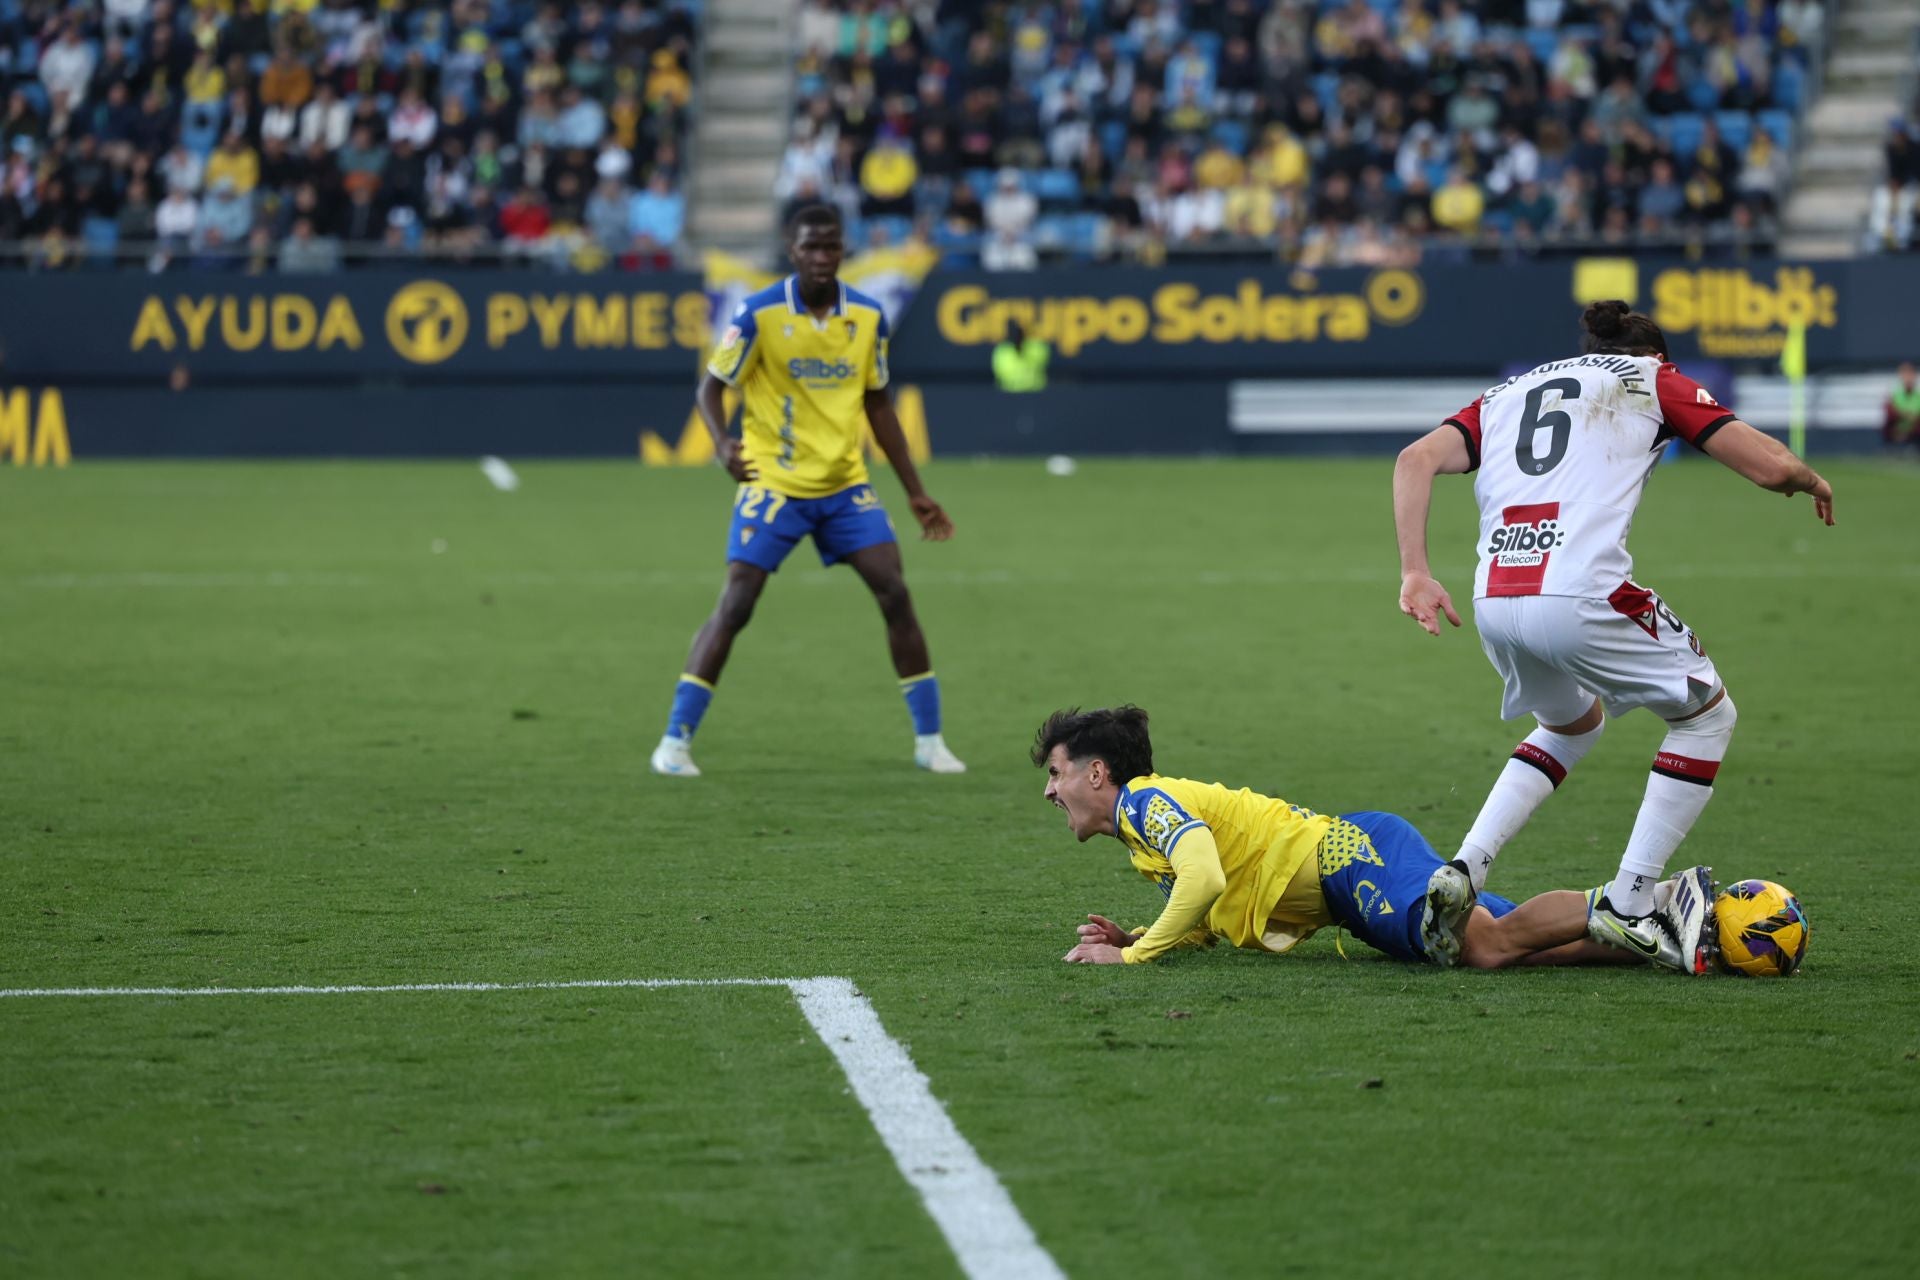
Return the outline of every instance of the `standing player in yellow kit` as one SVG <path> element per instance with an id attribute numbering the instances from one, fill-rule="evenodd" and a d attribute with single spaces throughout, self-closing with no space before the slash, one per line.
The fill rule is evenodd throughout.
<path id="1" fill-rule="evenodd" d="M 811 536 L 824 565 L 848 562 L 872 591 L 885 620 L 891 657 L 913 721 L 915 763 L 938 774 L 966 771 L 942 739 L 939 688 L 907 587 L 895 532 L 870 483 L 861 449 L 867 425 L 900 479 L 926 540 L 950 539 L 953 523 L 921 485 L 887 389 L 889 330 L 878 302 L 843 285 L 837 275 L 844 252 L 841 218 L 832 208 L 816 204 L 796 212 L 788 228 L 788 251 L 796 273 L 744 300 L 709 363 L 695 399 L 720 463 L 739 484 L 728 539 L 726 582 L 718 604 L 697 635 L 677 686 L 666 732 L 650 758 L 653 772 L 669 776 L 699 776 L 689 749 L 736 636 L 747 624 L 769 576 L 803 538 Z M 742 437 L 728 433 L 723 387 L 738 387 L 744 400 Z"/>

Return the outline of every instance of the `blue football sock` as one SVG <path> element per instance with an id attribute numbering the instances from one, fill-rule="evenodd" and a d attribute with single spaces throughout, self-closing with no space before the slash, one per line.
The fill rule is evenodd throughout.
<path id="1" fill-rule="evenodd" d="M 667 728 L 665 735 L 691 741 L 713 697 L 714 686 L 694 676 L 683 674 L 677 683 Z"/>
<path id="2" fill-rule="evenodd" d="M 923 674 L 901 679 L 901 689 L 912 718 L 916 735 L 929 735 L 941 732 L 941 707 L 939 683 L 934 673 L 930 671 Z"/>

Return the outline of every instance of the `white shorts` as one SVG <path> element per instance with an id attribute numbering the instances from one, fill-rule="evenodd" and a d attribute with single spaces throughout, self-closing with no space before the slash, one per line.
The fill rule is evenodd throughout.
<path id="1" fill-rule="evenodd" d="M 1596 695 L 1611 716 L 1642 706 L 1669 720 L 1698 712 L 1722 687 L 1716 669 L 1696 636 L 1654 593 L 1628 583 L 1608 599 L 1555 596 L 1487 597 L 1474 601 L 1474 617 L 1486 655 L 1504 682 L 1502 717 L 1510 720 L 1530 712 L 1546 725 L 1567 725 L 1586 713 Z"/>

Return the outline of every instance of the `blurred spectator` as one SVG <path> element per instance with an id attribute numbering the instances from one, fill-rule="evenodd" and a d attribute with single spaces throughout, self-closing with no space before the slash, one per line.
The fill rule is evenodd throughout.
<path id="1" fill-rule="evenodd" d="M 246 239 L 252 228 L 253 212 L 251 202 L 247 195 L 239 190 L 231 178 L 222 176 L 209 183 L 209 193 L 200 211 L 197 227 L 202 247 L 210 241 L 216 245 L 237 246 Z"/>
<path id="2" fill-rule="evenodd" d="M 657 169 L 649 179 L 646 188 L 632 196 L 628 209 L 628 233 L 635 242 L 644 241 L 646 251 L 673 246 L 679 241 L 684 224 L 684 198 L 675 191 L 669 177 Z"/>
<path id="3" fill-rule="evenodd" d="M 985 203 L 985 225 L 999 237 L 1012 241 L 1023 241 L 1031 229 L 1038 212 L 1037 200 L 1024 186 L 1020 171 L 1007 167 L 998 174 L 994 193 Z"/>
<path id="4" fill-rule="evenodd" d="M 1017 320 L 1008 320 L 1004 339 L 995 346 L 992 355 L 992 368 L 997 384 L 1002 391 L 1012 393 L 1029 393 L 1044 390 L 1047 383 L 1046 373 L 1051 354 L 1049 345 L 1040 338 L 1029 336 Z"/>
<path id="5" fill-rule="evenodd" d="M 1033 246 L 1005 228 L 993 232 L 981 252 L 981 266 L 990 271 L 1023 271 L 1036 269 L 1038 262 L 1037 254 Z"/>
<path id="6" fill-rule="evenodd" d="M 42 51 L 39 58 L 38 75 L 50 101 L 61 96 L 73 104 L 85 100 L 95 69 L 96 55 L 93 49 L 84 39 L 77 19 L 69 19 L 57 40 Z"/>
<path id="7" fill-rule="evenodd" d="M 184 252 L 197 231 L 200 213 L 198 204 L 188 189 L 176 186 L 171 188 L 155 210 L 153 219 L 155 235 L 164 249 L 173 252 Z"/>
<path id="8" fill-rule="evenodd" d="M 1899 366 L 1896 380 L 1889 392 L 1886 404 L 1883 435 L 1887 443 L 1897 445 L 1920 444 L 1920 377 L 1913 362 L 1907 360 Z"/>

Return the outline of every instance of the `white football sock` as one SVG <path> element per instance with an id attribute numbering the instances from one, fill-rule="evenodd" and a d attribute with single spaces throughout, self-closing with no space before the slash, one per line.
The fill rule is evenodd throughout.
<path id="1" fill-rule="evenodd" d="M 1737 714 L 1731 699 L 1724 696 L 1712 709 L 1673 727 L 1656 756 L 1643 801 L 1618 872 L 1606 893 L 1607 901 L 1620 915 L 1641 916 L 1653 910 L 1655 885 L 1662 879 L 1668 861 L 1704 810 L 1713 793 L 1712 784 L 1729 745 Z"/>
<path id="2" fill-rule="evenodd" d="M 1605 721 L 1584 735 L 1561 735 L 1540 726 L 1517 747 L 1501 773 L 1456 856 L 1465 864 L 1477 892 L 1484 888 L 1492 864 L 1502 847 L 1525 826 L 1535 811 L 1598 740 L 1605 728 Z"/>

